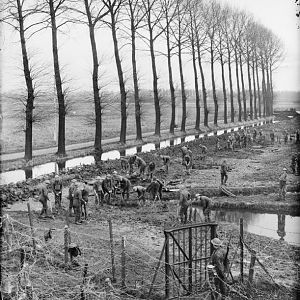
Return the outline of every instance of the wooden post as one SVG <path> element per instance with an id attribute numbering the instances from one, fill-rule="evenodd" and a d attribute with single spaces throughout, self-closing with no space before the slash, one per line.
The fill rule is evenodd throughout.
<path id="1" fill-rule="evenodd" d="M 196 223 L 197 219 L 197 211 L 195 207 L 194 212 L 193 220 L 194 218 L 194 223 Z"/>
<path id="2" fill-rule="evenodd" d="M 125 249 L 125 237 L 122 237 L 121 248 L 122 248 L 121 259 L 121 285 L 124 289 L 126 285 L 126 266 Z"/>
<path id="3" fill-rule="evenodd" d="M 20 251 L 20 270 L 23 268 L 25 260 L 25 252 L 24 248 L 21 248 Z"/>
<path id="4" fill-rule="evenodd" d="M 169 257 L 169 237 L 167 233 L 165 233 L 165 240 L 166 244 L 165 253 L 165 298 L 167 299 L 169 298 L 170 290 L 170 274 Z"/>
<path id="5" fill-rule="evenodd" d="M 111 255 L 112 271 L 112 282 L 116 282 L 115 275 L 115 269 L 114 252 L 114 245 L 113 238 L 112 223 L 110 218 L 108 221 L 109 227 L 110 243 Z"/>
<path id="6" fill-rule="evenodd" d="M 85 263 L 83 273 L 83 282 L 81 290 L 81 295 L 80 300 L 84 300 L 86 299 L 84 290 L 86 281 L 87 271 L 88 265 L 89 264 Z"/>
<path id="7" fill-rule="evenodd" d="M 70 224 L 69 216 L 69 212 L 67 209 L 66 212 L 65 218 L 66 226 L 68 226 L 69 228 Z"/>
<path id="8" fill-rule="evenodd" d="M 33 245 L 34 253 L 36 250 L 36 243 L 34 233 L 33 223 L 31 211 L 30 207 L 30 203 L 28 201 L 27 206 L 28 210 L 29 220 L 31 231 L 31 233 Z"/>
<path id="9" fill-rule="evenodd" d="M 252 250 L 251 255 L 250 265 L 249 272 L 249 282 L 251 283 L 253 281 L 254 271 L 254 267 L 256 259 L 256 251 Z"/>
<path id="10" fill-rule="evenodd" d="M 243 218 L 240 218 L 240 278 L 242 283 L 243 281 L 243 262 L 244 252 L 243 235 Z"/>
<path id="11" fill-rule="evenodd" d="M 69 227 L 66 225 L 65 224 L 64 231 L 64 248 L 65 264 L 69 263 L 68 262 L 68 258 L 69 254 L 68 252 L 70 241 L 70 234 Z"/>
<path id="12" fill-rule="evenodd" d="M 151 295 L 153 287 L 155 282 L 159 267 L 160 267 L 160 265 L 163 255 L 165 251 L 166 243 L 166 239 L 163 246 L 163 247 L 161 251 L 160 257 L 156 267 L 154 275 L 149 291 L 147 299 L 149 299 Z"/>
<path id="13" fill-rule="evenodd" d="M 193 270 L 193 265 L 192 267 L 193 259 L 193 250 L 192 233 L 192 228 L 190 227 L 188 231 L 188 251 L 189 255 L 188 270 L 188 283 L 189 281 L 188 288 L 189 294 L 192 294 L 193 282 L 192 280 L 193 278 L 192 274 Z"/>

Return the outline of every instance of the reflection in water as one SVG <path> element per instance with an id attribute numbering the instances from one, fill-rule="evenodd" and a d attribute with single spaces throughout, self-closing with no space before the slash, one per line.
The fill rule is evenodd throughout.
<path id="1" fill-rule="evenodd" d="M 285 215 L 281 214 L 276 215 L 278 216 L 278 228 L 277 232 L 280 238 L 280 240 L 284 240 L 285 234 L 286 236 L 285 227 Z"/>
<path id="2" fill-rule="evenodd" d="M 28 167 L 24 169 L 25 173 L 26 180 L 30 178 L 32 178 L 33 174 L 32 167 Z"/>
<path id="3" fill-rule="evenodd" d="M 87 165 L 95 163 L 95 159 L 94 156 L 90 155 L 89 156 L 81 157 L 76 158 L 72 159 L 66 161 L 66 168 L 70 168 L 75 167 L 81 165 Z"/>
<path id="4" fill-rule="evenodd" d="M 267 214 L 255 213 L 243 211 L 231 211 L 220 210 L 212 212 L 211 217 L 213 220 L 232 223 L 238 225 L 241 217 L 244 221 L 244 231 L 264 236 L 270 237 L 276 239 L 284 240 L 292 244 L 300 244 L 300 216 L 294 217 L 289 215 L 277 214 Z M 199 209 L 199 213 L 202 214 L 202 209 Z M 203 221 L 205 216 L 202 216 Z"/>
<path id="5" fill-rule="evenodd" d="M 8 171 L 3 173 L 0 173 L 0 183 L 3 184 L 8 184 L 12 182 L 16 182 L 25 180 L 25 171 L 23 170 L 16 170 L 12 171 Z"/>
<path id="6" fill-rule="evenodd" d="M 159 150 L 160 148 L 160 142 L 156 143 L 155 144 L 155 150 Z"/>
<path id="7" fill-rule="evenodd" d="M 191 135 L 190 136 L 186 136 L 185 138 L 185 142 L 195 141 L 193 140 L 195 140 L 195 136 Z"/>
<path id="8" fill-rule="evenodd" d="M 126 155 L 124 156 L 130 156 L 136 154 L 136 147 L 134 147 L 126 149 L 125 153 Z"/>
<path id="9" fill-rule="evenodd" d="M 181 143 L 184 143 L 185 141 L 185 137 L 181 137 Z"/>
<path id="10" fill-rule="evenodd" d="M 34 178 L 44 175 L 44 174 L 55 173 L 56 169 L 56 164 L 55 162 L 51 162 L 49 163 L 48 163 L 36 166 L 31 169 L 33 170 L 32 177 Z"/>
<path id="11" fill-rule="evenodd" d="M 125 156 L 126 151 L 127 150 L 123 149 L 119 151 L 120 155 L 121 156 Z"/>
<path id="12" fill-rule="evenodd" d="M 58 170 L 61 171 L 66 168 L 66 160 L 58 160 L 57 162 Z"/>
<path id="13" fill-rule="evenodd" d="M 137 153 L 141 153 L 142 151 L 142 146 L 140 145 L 141 146 L 137 146 Z"/>
<path id="14" fill-rule="evenodd" d="M 162 141 L 160 142 L 160 146 L 161 150 L 163 148 L 169 147 L 171 144 L 171 140 L 164 140 L 166 141 Z"/>

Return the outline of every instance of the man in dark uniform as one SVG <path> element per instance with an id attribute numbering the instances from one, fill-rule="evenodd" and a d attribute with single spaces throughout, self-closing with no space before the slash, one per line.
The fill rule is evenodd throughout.
<path id="1" fill-rule="evenodd" d="M 181 223 L 186 224 L 187 220 L 188 210 L 188 208 L 191 204 L 192 203 L 191 198 L 191 194 L 185 189 L 184 189 L 180 191 L 179 208 L 179 216 Z"/>
<path id="2" fill-rule="evenodd" d="M 222 242 L 217 238 L 211 239 L 211 243 L 214 249 L 213 253 L 211 257 L 211 263 L 214 267 L 214 281 L 217 292 L 218 293 L 222 295 L 220 299 L 225 299 L 227 294 L 225 281 L 226 279 L 226 272 L 228 271 L 229 263 L 228 259 L 226 257 L 226 252 L 222 247 Z"/>
<path id="3" fill-rule="evenodd" d="M 75 224 L 79 225 L 80 224 L 82 223 L 81 218 L 81 205 L 83 200 L 82 197 L 82 190 L 81 190 L 79 182 L 76 182 L 75 184 L 75 188 L 73 200 L 73 207 L 75 214 Z"/>
<path id="4" fill-rule="evenodd" d="M 221 165 L 220 171 L 221 175 L 221 185 L 226 185 L 226 183 L 228 179 L 228 168 L 226 160 L 225 159 Z"/>
<path id="5" fill-rule="evenodd" d="M 62 194 L 62 190 L 63 186 L 61 178 L 60 179 L 59 175 L 55 175 L 54 182 L 53 180 L 52 188 L 55 198 L 55 207 L 57 210 L 61 208 Z"/>
<path id="6" fill-rule="evenodd" d="M 146 167 L 146 162 L 140 157 L 136 156 L 136 161 L 135 161 L 137 165 L 137 166 L 139 169 L 139 175 L 142 176 L 144 175 Z"/>
<path id="7" fill-rule="evenodd" d="M 129 174 L 132 174 L 133 172 L 133 167 L 137 157 L 136 155 L 131 155 L 133 156 L 130 156 L 128 160 L 129 168 Z"/>
<path id="8" fill-rule="evenodd" d="M 185 154 L 184 161 L 184 166 L 186 167 L 186 171 L 188 175 L 190 175 L 190 171 L 192 167 L 192 161 L 191 157 L 187 154 L 186 156 Z"/>
<path id="9" fill-rule="evenodd" d="M 283 172 L 281 174 L 279 178 L 279 187 L 280 189 L 279 194 L 280 200 L 286 201 L 285 200 L 286 194 L 286 190 L 287 174 L 287 169 L 285 168 L 283 168 Z"/>
<path id="10" fill-rule="evenodd" d="M 122 198 L 121 201 L 123 203 L 125 203 L 125 196 L 126 194 L 126 199 L 128 202 L 129 198 L 129 192 L 131 184 L 129 180 L 129 179 L 126 178 L 122 176 L 118 175 L 114 173 L 114 179 L 116 182 L 116 187 L 120 189 Z"/>
<path id="11" fill-rule="evenodd" d="M 47 201 L 49 201 L 48 193 L 48 189 L 47 188 L 51 181 L 47 180 L 45 182 L 41 184 L 37 187 L 39 196 L 39 201 L 42 205 L 42 209 L 40 215 L 41 216 L 43 216 L 45 213 L 46 218 L 48 215 L 48 208 Z"/>
<path id="12" fill-rule="evenodd" d="M 152 180 L 154 171 L 155 171 L 155 163 L 152 161 L 151 161 L 148 166 L 148 176 L 150 179 L 151 180 Z"/>
<path id="13" fill-rule="evenodd" d="M 203 213 L 205 218 L 205 222 L 210 222 L 210 216 L 212 200 L 209 197 L 200 195 L 201 194 L 196 194 L 196 200 L 195 200 L 192 202 L 202 207 Z"/>
<path id="14" fill-rule="evenodd" d="M 145 197 L 146 188 L 142 186 L 134 186 L 133 189 L 133 191 L 137 193 L 137 198 L 139 202 L 139 206 L 142 206 L 143 203 L 144 205 L 146 200 Z"/>
<path id="15" fill-rule="evenodd" d="M 82 185 L 81 190 L 82 188 L 82 196 L 81 207 L 82 217 L 83 215 L 86 221 L 87 219 L 87 206 L 89 194 L 89 188 L 87 184 L 87 182 L 86 182 Z"/>
<path id="16" fill-rule="evenodd" d="M 162 155 L 160 156 L 163 161 L 163 165 L 166 173 L 168 174 L 169 167 L 170 163 L 170 156 L 164 155 Z"/>
<path id="17" fill-rule="evenodd" d="M 107 174 L 105 178 L 103 180 L 101 185 L 102 189 L 103 196 L 103 203 L 108 195 L 108 201 L 105 202 L 110 203 L 111 199 L 111 195 L 114 191 L 114 188 L 112 180 L 111 175 Z"/>
<path id="18" fill-rule="evenodd" d="M 188 153 L 188 147 L 187 146 L 183 146 L 182 148 L 181 146 L 182 160 L 182 164 L 184 164 L 184 159 L 185 155 L 189 154 Z"/>
<path id="19" fill-rule="evenodd" d="M 72 179 L 71 182 L 71 184 L 69 188 L 68 198 L 70 202 L 69 203 L 69 216 L 72 216 L 73 203 L 74 193 L 76 189 L 76 181 L 77 183 L 76 179 Z"/>
<path id="20" fill-rule="evenodd" d="M 147 191 L 151 196 L 154 202 L 156 199 L 161 200 L 162 200 L 162 186 L 163 186 L 162 182 L 155 177 L 153 177 L 153 179 L 151 183 L 150 183 L 146 189 L 146 193 Z"/>
<path id="21" fill-rule="evenodd" d="M 121 170 L 126 171 L 127 171 L 129 165 L 128 160 L 124 157 L 120 157 L 121 165 Z"/>
<path id="22" fill-rule="evenodd" d="M 103 205 L 103 197 L 102 184 L 102 180 L 100 176 L 97 176 L 95 181 L 93 185 L 93 189 L 95 197 L 95 205 Z"/>

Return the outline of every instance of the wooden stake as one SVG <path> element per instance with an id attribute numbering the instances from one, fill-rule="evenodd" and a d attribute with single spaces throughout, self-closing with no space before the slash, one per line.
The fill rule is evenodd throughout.
<path id="1" fill-rule="evenodd" d="M 31 231 L 31 233 L 33 245 L 34 253 L 36 250 L 36 243 L 34 233 L 33 223 L 31 211 L 30 207 L 30 203 L 28 201 L 27 205 L 28 211 L 29 220 Z"/>
<path id="2" fill-rule="evenodd" d="M 70 234 L 69 227 L 66 225 L 65 224 L 64 231 L 64 248 L 65 264 L 69 263 L 68 262 L 68 259 L 69 255 L 68 251 L 70 242 Z"/>
<path id="3" fill-rule="evenodd" d="M 243 282 L 243 262 L 244 252 L 243 235 L 243 218 L 240 218 L 240 274 L 241 282 Z"/>
<path id="4" fill-rule="evenodd" d="M 110 218 L 108 221 L 109 227 L 110 243 L 111 255 L 112 271 L 112 282 L 116 282 L 115 273 L 115 269 L 114 252 L 114 245 L 113 238 L 112 223 Z"/>
<path id="5" fill-rule="evenodd" d="M 86 300 L 84 289 L 86 281 L 87 271 L 88 265 L 89 264 L 85 263 L 83 273 L 83 282 L 81 290 L 81 295 L 80 300 Z"/>
<path id="6" fill-rule="evenodd" d="M 121 258 L 121 285 L 124 289 L 126 285 L 125 280 L 126 282 L 126 266 L 125 249 L 125 237 L 122 237 L 122 241 L 121 245 L 122 249 Z"/>
<path id="7" fill-rule="evenodd" d="M 251 283 L 253 281 L 254 271 L 254 267 L 256 259 L 256 251 L 252 250 L 251 255 L 250 265 L 249 272 L 249 282 Z"/>
<path id="8" fill-rule="evenodd" d="M 152 291 L 156 278 L 160 265 L 163 255 L 165 251 L 166 243 L 166 239 L 165 241 L 163 247 L 161 251 L 160 257 L 156 267 L 154 275 L 149 291 L 147 299 L 150 299 L 150 294 L 151 296 Z"/>

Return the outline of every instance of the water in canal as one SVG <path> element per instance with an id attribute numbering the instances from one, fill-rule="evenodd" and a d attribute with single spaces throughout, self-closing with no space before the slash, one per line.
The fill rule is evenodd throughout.
<path id="1" fill-rule="evenodd" d="M 239 226 L 240 222 L 240 218 L 243 218 L 244 228 L 244 232 L 247 232 L 264 236 L 279 240 L 284 240 L 289 243 L 295 245 L 300 246 L 300 217 L 280 214 L 257 213 L 246 211 L 218 210 L 211 212 L 211 219 L 217 222 L 226 222 L 238 225 Z M 198 217 L 204 220 L 204 217 L 201 209 L 197 208 L 198 213 Z"/>

